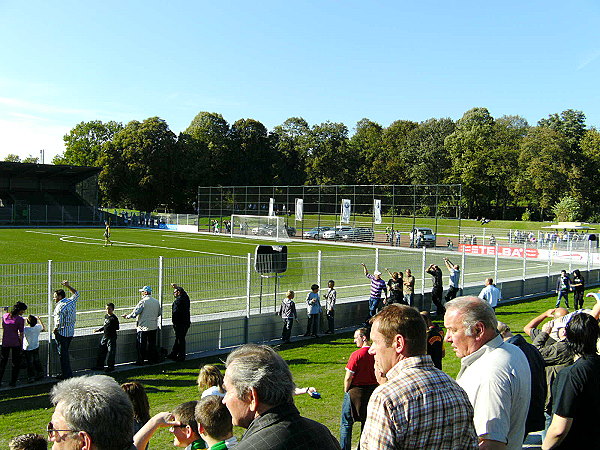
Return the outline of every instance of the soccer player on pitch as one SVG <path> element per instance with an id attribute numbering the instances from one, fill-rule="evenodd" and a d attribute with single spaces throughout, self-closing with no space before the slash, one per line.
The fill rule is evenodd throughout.
<path id="1" fill-rule="evenodd" d="M 105 239 L 104 246 L 110 245 L 111 246 L 112 246 L 112 242 L 110 240 L 110 225 L 108 221 L 106 221 L 105 224 L 104 241 Z"/>

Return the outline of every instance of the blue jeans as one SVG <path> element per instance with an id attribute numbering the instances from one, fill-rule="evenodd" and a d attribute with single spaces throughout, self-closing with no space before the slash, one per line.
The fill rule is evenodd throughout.
<path id="1" fill-rule="evenodd" d="M 567 308 L 569 308 L 568 299 L 568 291 L 559 291 L 556 303 L 555 308 L 558 308 L 560 305 L 561 299 L 564 298 L 565 300 L 566 309 Z"/>
<path id="2" fill-rule="evenodd" d="M 404 297 L 403 295 L 404 302 L 410 306 L 413 306 L 414 297 L 414 293 L 409 293 L 411 294 L 404 294 Z"/>
<path id="3" fill-rule="evenodd" d="M 352 432 L 353 425 L 354 421 L 352 417 L 351 404 L 350 397 L 348 391 L 344 395 L 341 414 L 340 433 L 340 445 L 342 450 L 351 450 Z"/>
<path id="4" fill-rule="evenodd" d="M 59 355 L 61 370 L 61 376 L 65 378 L 69 378 L 73 376 L 72 370 L 69 357 L 69 347 L 73 337 L 64 337 L 58 333 L 54 333 L 56 348 Z"/>
<path id="5" fill-rule="evenodd" d="M 373 317 L 377 312 L 377 308 L 381 299 L 377 298 L 370 297 L 369 300 L 369 313 L 370 317 Z"/>

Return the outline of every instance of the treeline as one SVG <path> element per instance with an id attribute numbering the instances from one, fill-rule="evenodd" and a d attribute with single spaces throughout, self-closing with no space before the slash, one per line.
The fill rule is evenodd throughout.
<path id="1" fill-rule="evenodd" d="M 332 122 L 310 125 L 302 118 L 290 118 L 270 131 L 258 120 L 242 119 L 230 124 L 218 113 L 200 112 L 183 133 L 175 135 L 164 120 L 155 117 L 126 124 L 96 121 L 79 123 L 65 137 L 66 151 L 52 161 L 56 164 L 86 165 L 103 167 L 99 179 L 103 202 L 115 206 L 151 210 L 161 203 L 179 211 L 189 210 L 196 197 L 197 186 L 228 185 L 406 184 L 461 183 L 463 187 L 463 216 L 514 219 L 546 219 L 554 217 L 552 209 L 561 200 L 567 199 L 567 219 L 600 220 L 600 192 L 595 186 L 600 177 L 600 132 L 585 125 L 585 115 L 580 111 L 568 110 L 541 120 L 532 127 L 520 116 L 492 117 L 486 108 L 472 108 L 456 122 L 448 118 L 432 119 L 419 123 L 400 119 L 385 127 L 366 118 L 358 122 L 351 137 L 345 124 Z"/>

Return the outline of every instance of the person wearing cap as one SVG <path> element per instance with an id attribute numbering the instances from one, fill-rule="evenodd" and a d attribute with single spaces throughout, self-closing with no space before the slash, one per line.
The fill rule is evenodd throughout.
<path id="1" fill-rule="evenodd" d="M 372 317 L 376 314 L 381 300 L 381 293 L 383 290 L 385 297 L 385 302 L 387 305 L 388 296 L 387 291 L 387 287 L 385 281 L 381 277 L 381 272 L 377 270 L 374 271 L 373 275 L 369 274 L 368 270 L 365 264 L 361 262 L 364 272 L 365 276 L 371 280 L 370 290 L 369 307 L 369 316 Z"/>
<path id="2" fill-rule="evenodd" d="M 156 341 L 158 325 L 158 318 L 161 314 L 161 307 L 159 301 L 151 296 L 153 289 L 149 286 L 145 286 L 139 290 L 142 297 L 132 312 L 121 316 L 126 319 L 137 318 L 137 322 L 136 327 L 137 331 L 136 344 L 137 356 L 136 365 L 144 365 L 147 359 L 150 363 L 158 363 L 158 354 L 156 346 Z"/>

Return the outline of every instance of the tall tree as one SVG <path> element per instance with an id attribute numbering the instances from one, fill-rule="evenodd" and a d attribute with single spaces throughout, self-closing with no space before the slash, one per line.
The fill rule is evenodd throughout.
<path id="1" fill-rule="evenodd" d="M 104 123 L 98 120 L 87 122 L 82 122 L 77 125 L 66 135 L 63 138 L 66 150 L 62 155 L 57 155 L 53 160 L 53 164 L 67 164 L 81 166 L 98 166 L 100 156 L 102 152 L 102 146 L 107 142 L 111 141 L 115 133 L 123 129 L 123 125 L 119 122 L 111 121 Z"/>
<path id="2" fill-rule="evenodd" d="M 578 201 L 582 202 L 582 190 L 586 190 L 584 184 L 583 186 L 585 161 L 580 150 L 580 142 L 586 130 L 585 120 L 585 116 L 583 112 L 576 110 L 568 109 L 559 114 L 552 114 L 546 119 L 541 119 L 538 126 L 547 127 L 564 135 L 567 141 L 568 147 L 568 152 L 564 155 L 566 163 L 570 165 L 570 170 L 569 182 L 573 197 Z"/>
<path id="3" fill-rule="evenodd" d="M 120 206 L 130 206 L 151 212 L 158 204 L 171 204 L 173 199 L 176 140 L 176 136 L 169 128 L 165 121 L 157 117 L 152 117 L 141 122 L 135 121 L 130 122 L 120 131 L 115 134 L 112 140 L 106 144 L 100 160 L 103 169 L 99 176 L 99 183 L 107 198 L 112 204 Z"/>
<path id="4" fill-rule="evenodd" d="M 580 203 L 583 209 L 583 213 L 592 221 L 596 222 L 600 222 L 600 191 L 597 187 L 600 176 L 600 132 L 593 128 L 586 131 L 580 142 L 581 153 L 583 162 L 582 167 L 583 172 L 581 177 L 583 178 Z"/>
<path id="5" fill-rule="evenodd" d="M 410 169 L 413 163 L 414 157 L 409 144 L 411 133 L 418 127 L 418 123 L 412 121 L 402 120 L 396 120 L 383 130 L 383 146 L 382 150 L 371 162 L 371 182 L 376 182 L 382 184 L 412 184 Z"/>
<path id="6" fill-rule="evenodd" d="M 441 184 L 448 176 L 451 165 L 451 159 L 444 145 L 445 138 L 455 131 L 455 122 L 448 118 L 437 119 L 433 118 L 419 124 L 416 128 L 413 129 L 407 137 L 407 144 L 408 154 L 411 155 L 411 160 L 407 160 L 407 169 L 411 184 Z"/>
<path id="7" fill-rule="evenodd" d="M 309 125 L 303 118 L 293 117 L 288 119 L 282 124 L 275 127 L 274 132 L 276 139 L 275 148 L 278 154 L 277 160 L 277 165 L 275 169 L 275 178 L 276 184 L 283 185 L 301 185 L 305 183 L 306 179 L 305 165 L 311 142 Z"/>
<path id="8" fill-rule="evenodd" d="M 455 131 L 445 139 L 445 144 L 452 159 L 452 167 L 448 182 L 462 183 L 463 202 L 466 204 L 468 216 L 481 215 L 488 215 L 490 204 L 494 194 L 490 190 L 490 179 L 486 177 L 492 163 L 490 157 L 495 147 L 494 130 L 495 121 L 486 108 L 473 108 L 465 113 L 457 122 Z"/>
<path id="9" fill-rule="evenodd" d="M 367 184 L 371 182 L 376 182 L 378 172 L 385 172 L 385 167 L 374 168 L 374 161 L 378 160 L 379 156 L 383 151 L 383 127 L 379 124 L 366 118 L 364 118 L 357 122 L 354 135 L 350 138 L 349 145 L 352 153 L 358 157 L 358 165 L 359 169 L 356 174 L 355 182 L 361 184 Z"/>
<path id="10" fill-rule="evenodd" d="M 231 140 L 233 145 L 236 150 L 236 159 L 235 164 L 230 167 L 233 176 L 227 184 L 244 185 L 273 185 L 273 168 L 275 164 L 276 154 L 273 147 L 273 140 L 268 133 L 266 127 L 261 123 L 253 119 L 239 119 L 231 126 Z"/>
<path id="11" fill-rule="evenodd" d="M 233 164 L 239 163 L 236 159 L 235 154 L 232 148 L 230 127 L 227 121 L 223 118 L 221 114 L 206 112 L 200 112 L 195 117 L 185 131 L 184 134 L 190 138 L 185 137 L 186 145 L 196 147 L 188 150 L 201 159 L 201 163 L 206 169 L 206 175 L 199 185 L 207 186 L 216 185 L 227 185 L 231 175 L 231 168 Z"/>
<path id="12" fill-rule="evenodd" d="M 569 150 L 569 144 L 567 139 L 563 134 L 546 127 L 532 127 L 521 142 L 520 153 L 518 161 L 519 169 L 518 177 L 514 187 L 514 193 L 523 205 L 538 209 L 542 220 L 548 213 L 550 207 L 569 191 L 568 181 L 569 177 L 569 165 L 565 157 Z"/>
<path id="13" fill-rule="evenodd" d="M 306 184 L 351 184 L 357 169 L 355 156 L 349 151 L 348 140 L 348 128 L 342 123 L 325 122 L 311 127 L 311 145 L 307 155 L 306 164 Z"/>

